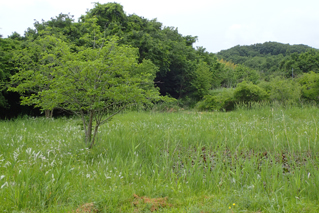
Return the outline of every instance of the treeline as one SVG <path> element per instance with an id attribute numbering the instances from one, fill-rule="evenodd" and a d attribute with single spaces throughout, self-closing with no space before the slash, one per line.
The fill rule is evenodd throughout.
<path id="1" fill-rule="evenodd" d="M 318 61 L 318 50 L 317 50 L 306 45 L 294 45 L 284 44 L 276 42 L 266 42 L 262 44 L 257 44 L 246 46 L 236 46 L 227 50 L 223 50 L 218 53 L 217 57 L 226 61 L 229 61 L 235 64 L 241 64 L 248 67 L 259 71 L 261 75 L 261 78 L 268 80 L 273 76 L 280 76 L 291 77 L 291 76 L 295 77 L 303 72 L 309 72 L 314 68 L 318 66 L 314 64 L 317 59 Z M 295 70 L 295 74 L 291 73 L 293 68 Z M 304 64 L 309 64 L 308 67 Z M 292 62 L 298 60 L 296 63 Z"/>
<path id="2" fill-rule="evenodd" d="M 228 80 L 231 74 L 228 67 L 217 59 L 216 55 L 208 52 L 202 47 L 193 48 L 193 44 L 197 41 L 197 37 L 188 35 L 186 36 L 179 34 L 177 28 L 164 26 L 155 19 L 152 21 L 136 15 L 127 15 L 120 4 L 114 3 L 102 4 L 96 3 L 94 8 L 90 10 L 77 21 L 74 20 L 72 15 L 66 14 L 61 14 L 47 21 L 42 20 L 42 22 L 36 21 L 33 29 L 28 28 L 23 36 L 14 33 L 7 38 L 0 38 L 1 46 L 1 57 L 0 55 L 2 88 L 1 95 L 1 118 L 8 118 L 23 114 L 37 115 L 40 111 L 20 105 L 20 98 L 34 94 L 34 88 L 30 88 L 16 92 L 12 90 L 8 92 L 7 87 L 14 86 L 10 80 L 12 76 L 23 71 L 23 65 L 30 62 L 24 63 L 25 57 L 18 57 L 24 52 L 30 52 L 29 49 L 36 45 L 47 36 L 53 36 L 68 43 L 74 53 L 92 45 L 92 43 L 82 38 L 87 34 L 92 32 L 91 22 L 92 18 L 96 19 L 96 23 L 99 27 L 99 30 L 106 38 L 115 36 L 119 45 L 129 45 L 138 49 L 139 53 L 138 61 L 149 60 L 158 67 L 154 83 L 159 89 L 161 95 L 166 95 L 180 100 L 180 104 L 194 105 L 198 101 L 202 99 L 208 92 L 211 88 L 219 88 L 221 85 L 229 87 L 234 86 L 236 82 L 250 77 L 252 70 L 240 66 L 237 70 L 236 75 L 230 80 Z M 32 55 L 27 59 L 35 64 L 39 63 L 39 51 L 34 50 Z"/>
<path id="3" fill-rule="evenodd" d="M 45 43 L 46 39 L 53 38 L 61 42 L 67 43 L 72 53 L 78 53 L 95 45 L 95 33 L 101 35 L 106 39 L 115 38 L 117 45 L 124 45 L 138 48 L 138 62 L 142 63 L 146 59 L 156 66 L 156 74 L 154 83 L 162 96 L 167 96 L 177 99 L 180 105 L 194 107 L 199 101 L 206 100 L 211 97 L 234 97 L 233 94 L 228 95 L 218 95 L 222 88 L 229 88 L 231 92 L 239 83 L 246 82 L 250 86 L 265 85 L 275 79 L 283 79 L 291 76 L 295 78 L 311 71 L 317 72 L 319 67 L 319 52 L 305 45 L 288 45 L 272 42 L 241 47 L 237 46 L 228 50 L 215 54 L 207 52 L 204 47 L 193 47 L 198 37 L 189 35 L 181 35 L 176 27 L 166 27 L 156 20 L 149 20 L 134 14 L 127 15 L 124 11 L 122 5 L 115 3 L 100 4 L 96 3 L 94 8 L 88 11 L 76 21 L 71 14 L 61 14 L 47 21 L 36 21 L 33 28 L 28 28 L 22 36 L 15 32 L 7 38 L 0 38 L 0 118 L 11 118 L 20 115 L 38 115 L 42 112 L 38 108 L 34 109 L 35 102 L 24 101 L 22 106 L 20 100 L 27 100 L 26 97 L 34 97 L 42 89 L 40 85 L 34 85 L 19 90 L 17 86 L 27 78 L 17 78 L 18 74 L 30 70 L 35 73 L 42 71 L 39 67 L 46 67 L 50 65 L 50 61 L 45 61 L 41 55 L 41 51 L 46 51 L 47 55 L 56 47 L 54 43 Z M 237 99 L 231 99 L 232 102 L 241 100 L 236 95 Z M 266 97 L 271 97 L 268 90 Z M 213 109 L 225 109 L 223 107 Z M 51 63 L 52 67 L 57 66 Z"/>

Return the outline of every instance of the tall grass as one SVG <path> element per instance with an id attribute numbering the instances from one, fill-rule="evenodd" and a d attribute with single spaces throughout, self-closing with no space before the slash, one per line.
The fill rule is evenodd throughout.
<path id="1" fill-rule="evenodd" d="M 159 211 L 168 212 L 291 212 L 315 212 L 319 210 L 319 183 L 318 128 L 319 110 L 313 106 L 296 107 L 292 106 L 284 108 L 278 107 L 265 106 L 248 109 L 243 107 L 229 113 L 180 111 L 175 113 L 129 112 L 118 115 L 112 121 L 101 127 L 97 140 L 97 144 L 91 151 L 84 146 L 83 133 L 77 119 L 55 119 L 29 118 L 0 122 L 1 133 L 0 140 L 0 212 L 74 212 L 80 205 L 93 202 L 96 209 L 102 212 L 147 212 L 152 210 L 152 203 L 137 203 L 135 196 L 153 198 L 167 197 L 167 205 L 159 206 Z"/>

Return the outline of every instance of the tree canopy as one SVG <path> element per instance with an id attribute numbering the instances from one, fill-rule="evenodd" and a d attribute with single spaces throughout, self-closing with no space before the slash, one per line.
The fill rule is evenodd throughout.
<path id="1" fill-rule="evenodd" d="M 265 75 L 270 75 L 275 72 L 281 69 L 281 64 L 284 59 L 289 58 L 293 54 L 297 55 L 308 51 L 314 49 L 306 45 L 294 45 L 284 44 L 276 42 L 266 42 L 262 44 L 255 44 L 247 46 L 236 46 L 231 48 L 227 50 L 223 50 L 217 53 L 218 58 L 223 59 L 227 61 L 230 61 L 236 64 L 242 64 L 253 69 L 260 71 Z"/>
<path id="2" fill-rule="evenodd" d="M 305 45 L 293 45 L 269 42 L 247 46 L 238 46 L 222 51 L 217 54 L 210 53 L 203 47 L 193 47 L 198 37 L 190 35 L 182 35 L 178 32 L 178 28 L 165 26 L 156 19 L 150 20 L 135 14 L 125 14 L 122 4 L 114 3 L 103 4 L 96 3 L 93 9 L 89 10 L 76 21 L 71 14 L 59 14 L 55 17 L 48 20 L 35 21 L 33 28 L 28 28 L 23 36 L 15 32 L 7 38 L 0 38 L 0 98 L 1 118 L 9 117 L 24 113 L 30 114 L 30 108 L 22 108 L 19 101 L 23 104 L 37 107 L 43 110 L 47 116 L 52 115 L 52 110 L 62 108 L 62 95 L 54 101 L 50 92 L 60 77 L 65 74 L 61 71 L 66 69 L 81 70 L 76 64 L 80 64 L 84 61 L 98 64 L 99 58 L 108 44 L 112 43 L 115 52 L 124 48 L 128 55 L 122 57 L 134 58 L 135 70 L 141 76 L 149 69 L 152 74 L 148 73 L 153 82 L 152 89 L 157 88 L 162 96 L 166 95 L 181 100 L 177 103 L 195 107 L 195 103 L 208 96 L 212 89 L 227 88 L 233 88 L 245 81 L 256 85 L 282 78 L 299 77 L 306 73 L 319 71 L 319 54 L 317 50 Z M 89 54 L 95 55 L 95 59 L 89 58 Z M 149 79 L 147 84 L 139 82 L 145 86 L 150 84 Z M 215 101 L 221 97 L 216 95 Z M 33 115 L 39 112 L 32 111 Z M 91 66 L 87 64 L 85 69 Z M 11 88 L 7 91 L 9 84 Z M 116 76 L 120 79 L 121 75 Z"/>

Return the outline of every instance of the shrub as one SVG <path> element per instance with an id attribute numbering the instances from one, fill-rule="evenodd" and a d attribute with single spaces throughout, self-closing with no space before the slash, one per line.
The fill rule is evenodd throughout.
<path id="1" fill-rule="evenodd" d="M 234 98 L 236 102 L 241 102 L 245 103 L 254 102 L 265 100 L 268 98 L 268 95 L 266 91 L 258 86 L 250 82 L 248 84 L 246 81 L 242 81 L 244 82 L 238 84 L 234 92 Z"/>
<path id="2" fill-rule="evenodd" d="M 270 82 L 261 82 L 258 86 L 265 90 L 269 95 L 269 100 L 272 101 L 277 101 L 283 103 L 291 102 L 295 102 L 299 101 L 301 94 L 301 89 L 300 85 L 296 81 L 289 79 L 283 79 L 279 77 L 275 77 L 277 78 L 273 78 Z"/>
<path id="3" fill-rule="evenodd" d="M 196 108 L 200 110 L 219 111 L 229 111 L 234 109 L 235 104 L 233 94 L 233 89 L 224 89 L 220 91 L 218 92 L 220 93 L 215 93 L 213 92 L 214 95 L 211 94 L 209 95 L 204 96 L 203 100 L 197 103 Z"/>
<path id="4" fill-rule="evenodd" d="M 304 74 L 298 79 L 298 81 L 301 86 L 301 97 L 307 100 L 319 102 L 319 74 L 317 73 L 312 72 Z"/>

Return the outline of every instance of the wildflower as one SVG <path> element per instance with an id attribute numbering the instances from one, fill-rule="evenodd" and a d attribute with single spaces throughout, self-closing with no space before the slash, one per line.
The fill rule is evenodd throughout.
<path id="1" fill-rule="evenodd" d="M 233 206 L 235 206 L 235 203 L 233 203 Z"/>
<path id="2" fill-rule="evenodd" d="M 5 182 L 1 187 L 1 189 L 6 186 L 8 186 L 8 182 Z"/>

